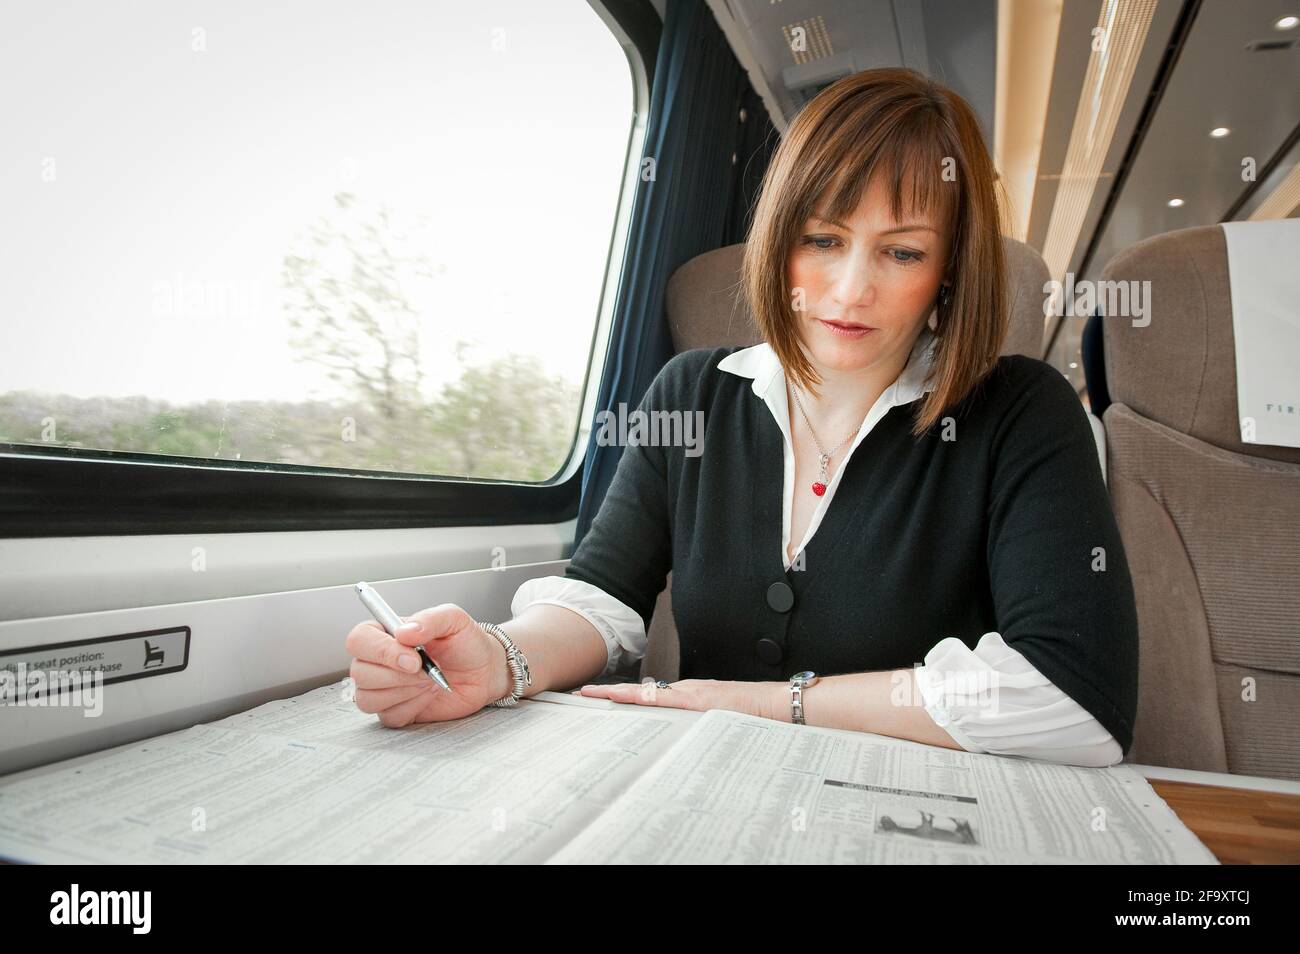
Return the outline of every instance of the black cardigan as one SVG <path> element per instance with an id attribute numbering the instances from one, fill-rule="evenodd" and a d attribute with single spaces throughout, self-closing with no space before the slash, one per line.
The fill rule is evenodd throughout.
<path id="1" fill-rule="evenodd" d="M 780 552 L 783 517 L 783 436 L 766 403 L 753 392 L 751 379 L 717 369 L 720 360 L 738 348 L 687 350 L 669 361 L 651 384 L 638 410 L 704 411 L 703 450 L 628 441 L 603 504 L 566 570 L 566 576 L 597 586 L 640 614 L 647 627 L 668 571 L 673 569 L 672 606 L 680 643 L 680 677 L 779 682 L 804 669 L 824 675 L 911 668 L 943 637 L 954 636 L 973 649 L 984 632 L 996 631 L 1040 672 L 1096 718 L 1128 753 L 1137 707 L 1138 647 L 1136 607 L 1129 569 L 1105 487 L 1087 414 L 1065 377 L 1041 360 L 1005 355 L 979 387 L 947 413 L 955 420 L 955 439 L 945 440 L 942 422 L 917 440 L 909 432 L 921 400 L 893 407 L 852 453 L 822 522 L 805 549 L 803 569 L 784 570 Z"/>

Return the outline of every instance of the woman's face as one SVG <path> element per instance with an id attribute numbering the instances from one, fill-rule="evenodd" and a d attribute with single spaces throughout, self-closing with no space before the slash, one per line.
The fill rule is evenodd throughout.
<path id="1" fill-rule="evenodd" d="M 819 371 L 852 373 L 874 367 L 894 371 L 901 370 L 923 326 L 930 316 L 943 279 L 949 241 L 941 221 L 917 214 L 898 222 L 891 217 L 889 198 L 879 175 L 873 177 L 859 206 L 849 220 L 838 224 L 815 217 L 806 221 L 789 258 L 788 266 L 799 335 L 808 358 Z"/>

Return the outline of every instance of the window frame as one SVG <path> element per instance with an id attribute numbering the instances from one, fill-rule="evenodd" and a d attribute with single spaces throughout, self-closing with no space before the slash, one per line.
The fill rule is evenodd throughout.
<path id="1" fill-rule="evenodd" d="M 598 313 L 593 329 L 581 410 L 566 463 L 557 476 L 543 484 L 256 462 L 161 456 L 87 448 L 0 442 L 0 538 L 213 532 L 218 533 L 560 523 L 578 515 L 586 447 L 599 384 L 607 369 L 612 317 L 632 224 L 634 177 L 643 144 L 661 23 L 649 0 L 587 0 L 626 52 L 633 82 L 634 110 Z"/>

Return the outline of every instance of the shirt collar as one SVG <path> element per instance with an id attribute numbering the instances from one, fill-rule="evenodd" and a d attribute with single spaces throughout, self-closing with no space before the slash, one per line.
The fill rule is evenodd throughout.
<path id="1" fill-rule="evenodd" d="M 933 367 L 934 351 L 937 339 L 933 331 L 926 325 L 918 337 L 903 371 L 882 397 L 887 397 L 888 406 L 895 406 L 915 401 L 934 388 L 934 384 L 927 380 Z M 752 391 L 761 398 L 766 398 L 778 380 L 784 383 L 783 368 L 777 355 L 768 343 L 764 343 L 735 351 L 719 362 L 718 369 L 752 379 Z"/>

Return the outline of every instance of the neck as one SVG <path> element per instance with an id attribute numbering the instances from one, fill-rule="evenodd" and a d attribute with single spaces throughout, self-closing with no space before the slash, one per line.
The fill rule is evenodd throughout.
<path id="1" fill-rule="evenodd" d="M 883 392 L 893 384 L 906 365 L 910 349 L 908 353 L 887 365 L 878 363 L 868 368 L 846 371 L 830 369 L 814 364 L 821 378 L 818 395 L 814 396 L 806 390 L 800 390 L 799 399 L 819 439 L 828 450 L 857 429 Z M 801 418 L 791 393 L 788 394 L 792 416 Z M 793 385 L 787 384 L 787 391 L 792 393 Z"/>

